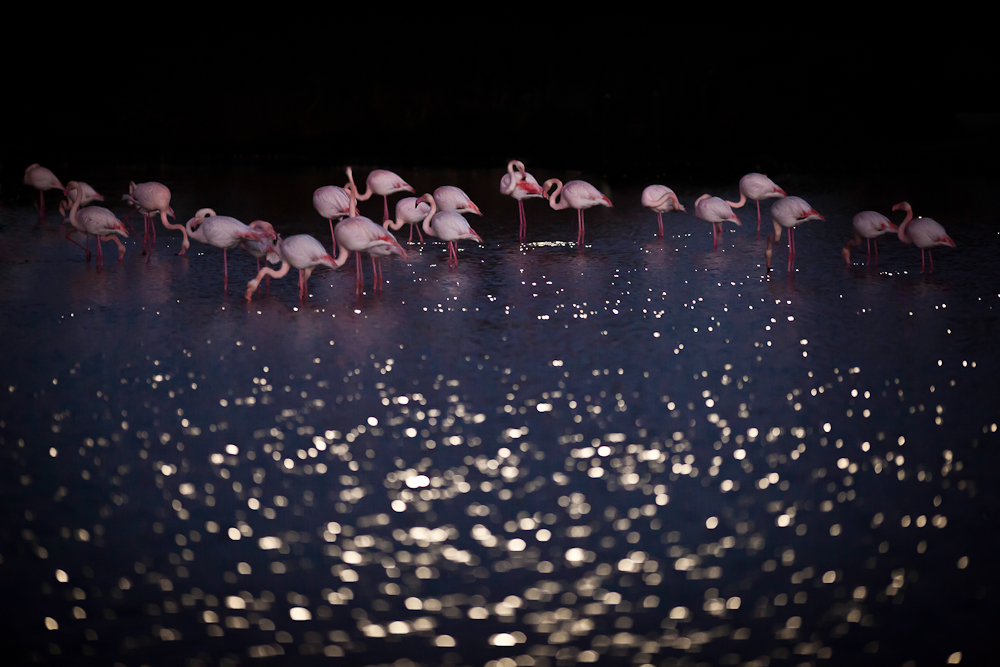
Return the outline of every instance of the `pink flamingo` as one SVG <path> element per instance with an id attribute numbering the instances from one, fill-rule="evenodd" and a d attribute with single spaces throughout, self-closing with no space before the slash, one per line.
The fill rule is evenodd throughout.
<path id="1" fill-rule="evenodd" d="M 658 235 L 662 238 L 664 234 L 663 229 L 662 214 L 671 211 L 687 211 L 680 203 L 673 190 L 663 185 L 654 184 L 645 188 L 641 196 L 641 205 L 650 209 L 657 213 L 658 219 Z"/>
<path id="2" fill-rule="evenodd" d="M 303 234 L 291 236 L 285 239 L 277 239 L 276 244 L 276 249 L 281 261 L 281 267 L 277 270 L 267 267 L 259 270 L 255 278 L 248 282 L 245 298 L 249 302 L 264 276 L 280 278 L 286 275 L 291 267 L 299 269 L 299 299 L 305 302 L 307 293 L 307 281 L 316 266 L 326 266 L 332 269 L 338 266 L 319 241 L 312 236 Z"/>
<path id="3" fill-rule="evenodd" d="M 41 220 L 45 218 L 45 214 L 44 191 L 54 189 L 64 190 L 64 186 L 60 182 L 58 178 L 48 169 L 39 165 L 38 162 L 26 167 L 23 183 L 39 190 L 40 202 L 39 211 Z"/>
<path id="4" fill-rule="evenodd" d="M 457 187 L 453 186 L 442 186 L 434 190 L 433 196 L 437 210 L 442 212 L 449 211 L 460 214 L 471 213 L 481 216 L 483 215 L 477 205 L 471 201 L 464 191 Z"/>
<path id="5" fill-rule="evenodd" d="M 85 206 L 95 201 L 104 201 L 104 197 L 98 193 L 88 184 L 84 182 L 77 181 L 78 185 L 82 188 L 83 194 L 81 206 Z M 66 216 L 68 211 L 72 205 L 75 196 L 76 188 L 68 190 L 68 195 L 67 199 L 61 200 L 59 206 L 59 211 L 61 215 Z"/>
<path id="6" fill-rule="evenodd" d="M 774 232 L 768 235 L 765 253 L 767 271 L 771 268 L 770 262 L 774 243 L 780 239 L 782 226 L 788 229 L 788 241 L 789 251 L 788 270 L 791 271 L 794 265 L 795 252 L 794 231 L 795 227 L 809 220 L 825 220 L 825 218 L 814 209 L 804 200 L 798 197 L 792 196 L 781 199 L 772 206 L 771 211 Z"/>
<path id="7" fill-rule="evenodd" d="M 424 240 L 420 228 L 420 224 L 426 217 L 431 207 L 425 202 L 419 202 L 416 197 L 407 197 L 398 201 L 395 208 L 395 222 L 391 219 L 384 222 L 382 227 L 396 232 L 405 224 L 410 225 L 409 243 L 412 243 L 412 236 L 415 228 L 422 244 Z"/>
<path id="8" fill-rule="evenodd" d="M 184 225 L 168 223 L 167 216 L 176 217 L 173 210 L 170 206 L 171 193 L 168 187 L 158 182 L 149 182 L 137 184 L 130 182 L 128 195 L 123 195 L 123 200 L 137 208 L 143 215 L 145 222 L 144 238 L 143 242 L 144 252 L 150 252 L 156 240 L 155 225 L 149 217 L 159 212 L 161 222 L 164 227 L 171 230 L 180 230 L 183 236 L 182 247 L 178 255 L 183 255 L 190 246 L 187 231 Z M 151 242 L 146 239 L 151 236 Z"/>
<path id="9" fill-rule="evenodd" d="M 513 197 L 518 202 L 520 223 L 519 232 L 519 240 L 523 243 L 526 238 L 526 217 L 524 211 L 523 200 L 527 198 L 545 197 L 541 187 L 533 176 L 525 171 L 523 163 L 518 160 L 512 160 L 508 163 L 507 172 L 502 178 L 500 184 L 500 193 Z"/>
<path id="10" fill-rule="evenodd" d="M 261 220 L 257 220 L 250 223 L 249 227 L 265 238 L 261 239 L 255 238 L 243 239 L 239 244 L 240 248 L 247 251 L 256 258 L 258 272 L 260 269 L 260 259 L 266 257 L 266 261 L 276 263 L 280 261 L 280 257 L 276 250 L 276 243 L 277 235 L 272 225 L 268 222 Z"/>
<path id="11" fill-rule="evenodd" d="M 346 189 L 336 186 L 323 186 L 314 191 L 313 198 L 313 205 L 317 212 L 324 218 L 328 219 L 334 251 L 336 251 L 336 241 L 334 235 L 333 221 L 341 219 L 350 215 L 350 197 Z"/>
<path id="12" fill-rule="evenodd" d="M 374 170 L 367 175 L 365 193 L 356 195 L 357 200 L 364 201 L 370 198 L 374 194 L 382 195 L 384 200 L 384 220 L 389 220 L 387 201 L 387 195 L 404 191 L 415 193 L 414 189 L 396 174 L 387 170 Z M 354 189 L 358 193 L 353 177 L 352 169 L 348 166 L 346 170 L 350 184 Z"/>
<path id="13" fill-rule="evenodd" d="M 584 246 L 585 227 L 583 210 L 598 205 L 613 207 L 611 201 L 592 185 L 584 181 L 576 180 L 568 182 L 564 185 L 559 179 L 553 178 L 547 180 L 542 186 L 544 196 L 549 199 L 550 208 L 557 210 L 572 208 L 578 210 L 578 237 L 577 242 L 580 247 Z M 549 187 L 555 183 L 556 188 L 549 194 Z"/>
<path id="14" fill-rule="evenodd" d="M 760 204 L 761 199 L 775 198 L 787 196 L 785 192 L 764 174 L 756 173 L 748 173 L 741 178 L 739 185 L 741 196 L 739 202 L 726 202 L 733 208 L 739 208 L 743 206 L 748 198 L 755 201 L 757 205 L 758 221 L 757 230 L 759 234 L 761 221 Z"/>
<path id="15" fill-rule="evenodd" d="M 850 248 L 861 244 L 862 238 L 867 239 L 868 253 L 868 259 L 865 264 L 870 263 L 872 239 L 887 233 L 896 233 L 899 229 L 887 217 L 874 211 L 862 211 L 854 216 L 852 221 L 853 235 L 847 242 L 841 251 L 846 263 L 850 265 Z M 875 244 L 875 258 L 876 266 L 878 260 L 877 243 L 876 239 Z"/>
<path id="16" fill-rule="evenodd" d="M 346 188 L 350 196 L 350 217 L 338 223 L 335 228 L 335 234 L 340 245 L 340 249 L 336 261 L 336 268 L 341 266 L 346 262 L 350 252 L 355 252 L 356 270 L 356 295 L 360 297 L 363 290 L 363 274 L 360 252 L 368 252 L 372 258 L 373 266 L 373 290 L 381 291 L 381 257 L 397 253 L 405 259 L 406 254 L 393 235 L 366 217 L 357 215 L 355 186 L 350 182 Z"/>
<path id="17" fill-rule="evenodd" d="M 905 201 L 893 206 L 892 211 L 902 209 L 907 213 L 903 222 L 898 226 L 898 238 L 904 243 L 913 244 L 920 248 L 922 261 L 921 268 L 921 274 L 925 269 L 924 256 L 925 248 L 930 259 L 930 269 L 928 273 L 933 272 L 933 259 L 930 248 L 937 246 L 945 246 L 956 247 L 955 243 L 947 234 L 943 227 L 931 218 L 919 217 L 914 219 L 911 206 Z"/>
<path id="18" fill-rule="evenodd" d="M 740 220 L 732 210 L 727 202 L 718 197 L 713 197 L 707 194 L 703 194 L 696 200 L 694 216 L 711 223 L 713 230 L 713 250 L 717 250 L 717 243 L 722 233 L 722 223 L 726 221 L 734 222 L 737 226 L 741 226 Z"/>
<path id="19" fill-rule="evenodd" d="M 71 189 L 75 189 L 75 198 L 69 212 L 69 218 L 72 225 L 77 229 L 89 235 L 94 235 L 97 239 L 97 265 L 103 265 L 103 255 L 101 242 L 110 240 L 118 244 L 119 260 L 125 255 L 125 247 L 117 236 L 128 238 L 128 233 L 123 225 L 110 210 L 102 207 L 93 206 L 80 210 L 83 187 L 72 180 L 63 191 L 67 196 Z M 89 249 L 84 248 L 87 253 L 88 262 L 90 257 Z"/>
<path id="20" fill-rule="evenodd" d="M 457 268 L 458 263 L 457 252 L 457 240 L 475 240 L 482 243 L 482 239 L 475 231 L 471 229 L 464 217 L 453 211 L 437 211 L 437 205 L 435 197 L 430 194 L 424 194 L 418 201 L 427 203 L 431 206 L 428 214 L 423 220 L 423 231 L 429 235 L 437 237 L 447 242 L 449 254 L 448 265 Z"/>
<path id="21" fill-rule="evenodd" d="M 262 221 L 254 221 L 258 226 L 258 231 L 236 219 L 226 216 L 218 216 L 211 208 L 204 208 L 197 211 L 196 216 L 188 221 L 185 226 L 187 234 L 199 241 L 223 249 L 224 255 L 224 289 L 228 284 L 228 274 L 227 251 L 237 247 L 245 240 L 254 240 L 261 241 L 267 238 L 277 238 L 271 225 Z"/>

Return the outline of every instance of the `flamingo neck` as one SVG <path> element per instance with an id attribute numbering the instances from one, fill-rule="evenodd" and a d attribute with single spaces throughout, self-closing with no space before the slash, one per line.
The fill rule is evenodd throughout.
<path id="1" fill-rule="evenodd" d="M 72 182 L 73 185 L 76 185 L 74 198 L 72 206 L 70 210 L 69 217 L 72 225 L 79 228 L 80 224 L 77 214 L 82 200 L 82 189 L 77 182 Z M 68 184 L 66 188 L 70 188 Z"/>
<path id="2" fill-rule="evenodd" d="M 903 222 L 898 226 L 898 230 L 897 232 L 899 240 L 904 243 L 912 244 L 912 237 L 908 236 L 906 230 L 913 218 L 912 209 L 908 207 L 903 210 L 906 210 L 906 216 Z"/>
<path id="3" fill-rule="evenodd" d="M 344 264 L 347 260 L 350 254 L 350 252 L 342 242 L 339 246 L 338 254 L 335 260 L 333 260 L 334 268 L 338 268 Z"/>
<path id="4" fill-rule="evenodd" d="M 429 194 L 425 194 L 418 200 L 417 205 L 421 202 L 428 202 L 430 209 L 422 224 L 422 228 L 425 233 L 432 236 L 438 236 L 431 227 L 432 219 L 437 211 L 437 206 L 433 196 Z"/>
<path id="5" fill-rule="evenodd" d="M 739 208 L 745 205 L 747 198 L 745 194 L 741 190 L 741 195 L 738 202 L 727 201 L 726 203 L 730 205 L 733 208 Z"/>
<path id="6" fill-rule="evenodd" d="M 359 194 L 353 176 L 352 168 L 347 166 L 347 173 L 351 187 L 354 191 L 356 199 L 359 201 L 367 201 L 373 194 L 370 182 L 366 182 L 366 190 L 364 194 Z M 354 211 L 351 215 L 352 218 L 357 215 Z"/>
<path id="7" fill-rule="evenodd" d="M 564 187 L 563 183 L 558 179 L 552 179 L 556 186 L 556 187 L 552 194 L 549 196 L 550 208 L 554 210 L 560 210 L 568 208 L 570 206 L 561 195 Z M 557 204 L 557 198 L 559 199 Z"/>

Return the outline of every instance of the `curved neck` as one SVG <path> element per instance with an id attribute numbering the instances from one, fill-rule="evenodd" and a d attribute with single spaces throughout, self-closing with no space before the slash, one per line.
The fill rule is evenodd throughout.
<path id="1" fill-rule="evenodd" d="M 563 188 L 563 183 L 558 179 L 551 179 L 550 183 L 554 182 L 556 186 L 555 189 L 549 197 L 550 207 L 554 210 L 559 210 L 568 208 L 569 205 L 561 196 Z M 557 197 L 559 200 L 557 203 Z"/>
<path id="2" fill-rule="evenodd" d="M 422 228 L 425 233 L 432 236 L 438 236 L 431 227 L 432 219 L 437 211 L 437 206 L 432 194 L 424 194 L 417 202 L 417 206 L 421 202 L 429 203 L 430 209 L 422 224 Z"/>
<path id="3" fill-rule="evenodd" d="M 368 200 L 372 195 L 371 183 L 366 183 L 366 191 L 363 195 L 358 193 L 356 185 L 353 176 L 352 167 L 347 167 L 346 171 L 349 178 L 349 182 L 354 191 L 356 199 L 360 201 Z M 357 212 L 352 212 L 350 217 L 355 217 Z"/>
<path id="4" fill-rule="evenodd" d="M 726 201 L 732 208 L 739 208 L 745 205 L 747 198 L 745 194 L 741 191 L 741 195 L 738 202 Z"/>
<path id="5" fill-rule="evenodd" d="M 662 198 L 655 203 L 655 207 L 659 207 L 666 203 L 667 200 L 671 200 L 673 204 L 675 210 L 680 210 L 679 201 L 675 193 L 671 192 L 667 192 Z"/>
<path id="6" fill-rule="evenodd" d="M 347 260 L 350 254 L 350 252 L 343 243 L 339 244 L 338 254 L 334 262 L 334 268 L 338 268 L 344 264 Z"/>
<path id="7" fill-rule="evenodd" d="M 67 186 L 67 190 L 71 185 L 75 186 L 75 194 L 72 206 L 69 215 L 69 219 L 74 226 L 79 226 L 79 221 L 77 215 L 82 199 L 82 188 L 77 182 L 72 182 Z"/>
<path id="8" fill-rule="evenodd" d="M 509 177 L 509 185 L 503 194 L 508 195 L 512 194 L 518 182 L 514 175 L 514 168 L 517 167 L 520 173 L 520 180 L 525 180 L 525 172 L 523 163 L 517 160 L 511 160 L 508 164 L 507 172 Z"/>
<path id="9" fill-rule="evenodd" d="M 913 216 L 911 207 L 907 206 L 903 208 L 906 212 L 906 216 L 903 222 L 898 227 L 897 235 L 900 241 L 906 243 L 912 243 L 912 239 L 906 234 L 906 229 L 912 220 Z"/>

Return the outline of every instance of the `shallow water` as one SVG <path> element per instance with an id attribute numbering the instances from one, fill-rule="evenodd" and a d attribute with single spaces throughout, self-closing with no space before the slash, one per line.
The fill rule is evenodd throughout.
<path id="1" fill-rule="evenodd" d="M 301 305 L 293 274 L 242 300 L 255 260 L 239 250 L 229 255 L 230 289 L 223 291 L 220 252 L 195 243 L 187 257 L 176 257 L 180 238 L 160 228 L 156 250 L 146 259 L 133 239 L 124 261 L 97 269 L 62 235 L 54 211 L 41 226 L 26 194 L 0 208 L 0 319 L 8 346 L 0 373 L 4 511 L 0 564 L 10 611 L 6 629 L 23 661 L 75 664 L 246 664 L 279 654 L 282 664 L 342 655 L 349 664 L 416 662 L 478 665 L 661 664 L 941 664 L 960 651 L 963 663 L 981 664 L 993 650 L 997 413 L 997 234 L 986 214 L 936 202 L 934 214 L 959 245 L 935 253 L 935 273 L 920 275 L 918 250 L 886 237 L 877 269 L 856 252 L 849 268 L 838 255 L 858 209 L 896 201 L 859 186 L 774 178 L 827 216 L 798 230 L 796 270 L 789 276 L 782 244 L 770 276 L 762 269 L 764 241 L 749 205 L 713 252 L 708 224 L 676 212 L 665 216 L 666 239 L 656 238 L 656 217 L 637 204 L 644 183 L 602 188 L 616 207 L 587 211 L 587 247 L 575 246 L 575 214 L 527 201 L 529 244 L 517 244 L 517 204 L 497 193 L 498 172 L 403 174 L 421 192 L 448 182 L 465 188 L 486 215 L 469 221 L 486 243 L 460 245 L 458 270 L 448 270 L 444 244 L 411 245 L 407 259 L 386 261 L 384 292 L 372 294 L 370 262 L 365 263 L 366 293 L 355 299 L 353 260 L 336 272 L 318 269 Z M 129 179 L 167 182 L 181 222 L 203 205 L 243 220 L 268 219 L 284 235 L 307 232 L 328 244 L 328 226 L 310 208 L 313 188 L 342 180 L 341 172 L 124 168 L 89 181 L 112 202 Z M 734 199 L 734 184 L 673 186 L 688 209 L 703 190 Z M 377 220 L 382 203 L 372 200 L 361 211 Z"/>

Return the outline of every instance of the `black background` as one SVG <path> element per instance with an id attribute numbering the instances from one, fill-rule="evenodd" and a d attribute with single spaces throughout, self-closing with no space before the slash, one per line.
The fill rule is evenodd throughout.
<path id="1" fill-rule="evenodd" d="M 35 161 L 60 172 L 105 164 L 248 162 L 405 168 L 499 168 L 515 156 L 536 169 L 591 171 L 613 181 L 666 175 L 675 181 L 713 179 L 733 183 L 746 171 L 822 174 L 965 174 L 997 171 L 1000 123 L 993 97 L 997 59 L 976 35 L 976 18 L 931 16 L 923 22 L 872 24 L 861 9 L 813 5 L 795 10 L 755 7 L 733 16 L 720 8 L 682 15 L 664 6 L 648 13 L 537 6 L 483 4 L 454 11 L 406 6 L 326 6 L 319 14 L 291 8 L 279 16 L 238 5 L 210 17 L 196 11 L 144 5 L 114 16 L 46 15 L 5 26 L 1 176 L 5 193 L 19 186 L 25 166 Z"/>

